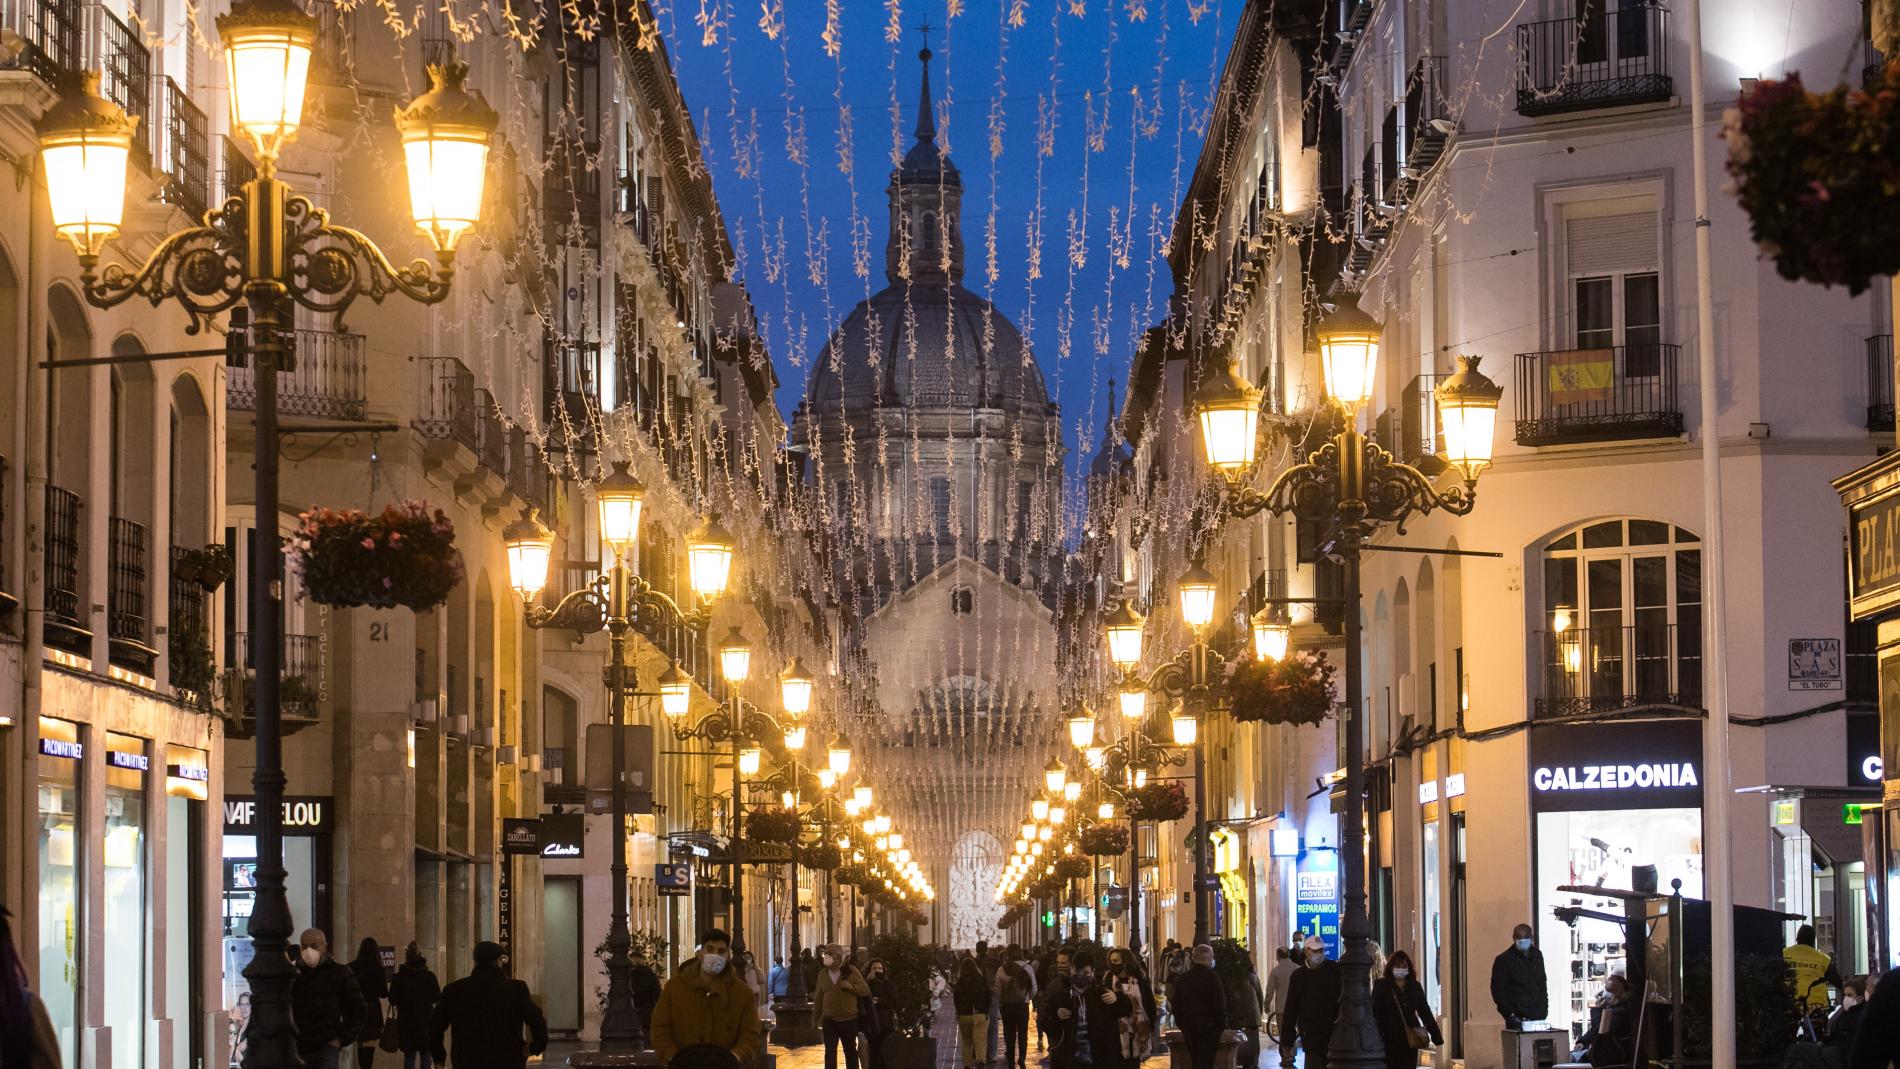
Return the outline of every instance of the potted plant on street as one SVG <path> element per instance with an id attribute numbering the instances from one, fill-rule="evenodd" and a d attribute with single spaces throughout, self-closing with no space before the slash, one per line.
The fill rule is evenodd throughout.
<path id="1" fill-rule="evenodd" d="M 465 574 L 461 557 L 454 545 L 454 525 L 440 509 L 432 511 L 424 501 L 395 502 L 373 517 L 359 510 L 314 509 L 300 514 L 298 530 L 289 543 L 290 562 L 309 600 L 335 607 L 407 608 L 422 613 L 442 605 Z"/>
<path id="2" fill-rule="evenodd" d="M 1776 1069 L 1782 1065 L 1795 1036 L 1798 1012 L 1792 973 L 1780 955 L 1737 955 L 1734 975 L 1736 1022 L 1736 1069 Z M 1685 962 L 1683 993 L 1683 1040 L 1684 1066 L 1714 1068 L 1711 1059 L 1711 964 L 1708 957 L 1696 957 Z"/>
<path id="3" fill-rule="evenodd" d="M 1322 723 L 1333 704 L 1332 679 L 1336 670 L 1322 651 L 1314 653 L 1291 653 L 1277 660 L 1244 659 L 1237 662 L 1229 679 L 1229 691 L 1232 697 L 1231 714 L 1236 721 L 1274 724 L 1315 725 Z"/>
<path id="4" fill-rule="evenodd" d="M 889 1069 L 936 1069 L 936 1041 L 930 1033 L 933 1015 L 929 982 L 932 966 L 931 955 L 906 931 L 897 931 L 878 936 L 870 946 L 870 957 L 883 961 L 894 990 L 893 1004 L 890 1009 L 893 1032 L 885 1041 L 883 1049 L 884 1065 Z"/>

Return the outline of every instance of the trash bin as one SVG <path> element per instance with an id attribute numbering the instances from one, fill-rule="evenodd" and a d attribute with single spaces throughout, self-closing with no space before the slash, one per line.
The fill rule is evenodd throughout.
<path id="1" fill-rule="evenodd" d="M 1229 1030 L 1222 1032 L 1215 1059 L 1215 1069 L 1236 1069 L 1236 1059 L 1239 1048 L 1245 1037 L 1244 1032 Z M 1192 1060 L 1179 1029 L 1170 1029 L 1162 1034 L 1170 1049 L 1169 1069 L 1192 1069 Z"/>
<path id="2" fill-rule="evenodd" d="M 1503 1069 L 1547 1069 L 1569 1060 L 1570 1044 L 1568 1031 L 1549 1029 L 1520 1031 L 1505 1028 L 1502 1032 Z"/>

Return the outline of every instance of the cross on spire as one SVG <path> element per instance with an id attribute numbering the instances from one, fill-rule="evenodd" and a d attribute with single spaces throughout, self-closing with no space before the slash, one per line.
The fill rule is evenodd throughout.
<path id="1" fill-rule="evenodd" d="M 933 28 L 926 17 L 917 29 L 920 33 L 922 37 L 923 45 L 921 56 L 926 62 L 931 56 L 928 39 L 929 35 Z"/>

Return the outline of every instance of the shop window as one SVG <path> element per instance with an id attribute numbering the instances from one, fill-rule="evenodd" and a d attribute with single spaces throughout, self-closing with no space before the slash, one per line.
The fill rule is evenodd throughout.
<path id="1" fill-rule="evenodd" d="M 1552 541 L 1543 554 L 1543 626 L 1537 630 L 1544 679 L 1536 701 L 1539 716 L 1651 705 L 1699 705 L 1701 695 L 1700 546 L 1695 534 L 1660 522 L 1618 519 L 1587 524 Z"/>
<path id="2" fill-rule="evenodd" d="M 61 1064 L 77 1064 L 78 981 L 84 957 L 81 944 L 83 928 L 79 911 L 79 844 L 83 842 L 80 811 L 83 745 L 78 724 L 41 716 L 37 765 L 38 780 L 39 900 L 38 993 L 46 1008 L 58 1042 Z"/>
<path id="3" fill-rule="evenodd" d="M 115 967 L 106 970 L 102 980 L 105 1023 L 112 1029 L 112 1050 L 115 1063 L 137 1065 L 144 1062 L 146 983 L 149 972 L 148 927 L 146 923 L 147 884 L 145 780 L 150 766 L 149 744 L 144 740 L 108 732 L 102 854 L 104 877 L 104 944 L 110 948 Z"/>

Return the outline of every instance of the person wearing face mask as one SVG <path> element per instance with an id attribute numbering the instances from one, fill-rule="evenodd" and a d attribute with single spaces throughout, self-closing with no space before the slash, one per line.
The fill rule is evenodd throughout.
<path id="1" fill-rule="evenodd" d="M 866 1069 L 884 1069 L 884 1043 L 895 1030 L 891 1011 L 897 1000 L 895 984 L 889 977 L 886 961 L 872 957 L 867 963 L 869 998 L 861 999 L 860 1031 L 863 1037 Z"/>
<path id="2" fill-rule="evenodd" d="M 1134 1011 L 1121 1022 L 1123 1059 L 1129 1064 L 1138 1065 L 1148 1055 L 1154 1034 L 1154 1022 L 1158 1009 L 1151 984 L 1132 952 L 1125 948 L 1118 947 L 1108 952 L 1109 969 L 1104 979 L 1105 983 L 1127 995 L 1134 1004 Z"/>
<path id="3" fill-rule="evenodd" d="M 1383 974 L 1373 985 L 1371 996 L 1375 1020 L 1383 1043 L 1385 1060 L 1388 1069 L 1409 1069 L 1418 1063 L 1417 1050 L 1442 1044 L 1443 1038 L 1424 991 L 1415 974 L 1413 962 L 1405 950 L 1395 950 L 1386 960 Z"/>
<path id="4" fill-rule="evenodd" d="M 820 968 L 815 987 L 814 1002 L 820 1017 L 825 1049 L 825 1069 L 837 1069 L 838 1049 L 843 1047 L 845 1069 L 858 1069 L 858 1043 L 861 1000 L 869 997 L 871 992 L 864 976 L 845 956 L 841 947 L 834 945 L 821 947 Z"/>
<path id="5" fill-rule="evenodd" d="M 1296 1042 L 1305 1050 L 1305 1069 L 1326 1069 L 1332 1033 L 1337 1020 L 1343 985 L 1343 975 L 1339 962 L 1327 958 L 1325 942 L 1316 935 L 1307 937 L 1302 948 L 1303 965 L 1290 979 L 1281 1029 L 1282 1063 L 1289 1065 L 1293 1062 L 1293 1048 Z"/>
<path id="6" fill-rule="evenodd" d="M 1050 1069 L 1128 1069 L 1122 1056 L 1120 1022 L 1135 1010 L 1131 998 L 1097 980 L 1094 958 L 1085 950 L 1072 955 L 1065 951 L 1058 955 L 1052 989 L 1045 994 L 1038 1013 L 1048 1013 L 1050 1043 L 1049 1048 Z"/>
<path id="7" fill-rule="evenodd" d="M 1190 1069 L 1212 1069 L 1216 1062 L 1222 1033 L 1234 1024 L 1228 1017 L 1228 999 L 1225 986 L 1215 969 L 1216 958 L 1212 946 L 1203 943 L 1187 953 L 1189 964 L 1176 981 L 1169 999 L 1171 1011 L 1189 1057 Z"/>
<path id="8" fill-rule="evenodd" d="M 331 958 L 325 933 L 312 927 L 300 935 L 296 974 L 291 987 L 291 1009 L 297 1032 L 296 1048 L 306 1069 L 337 1069 L 341 1046 L 355 1040 L 363 1028 L 367 1010 L 359 987 L 349 968 Z"/>
<path id="9" fill-rule="evenodd" d="M 546 1020 L 525 982 L 510 977 L 504 969 L 505 953 L 500 944 L 490 941 L 478 942 L 473 951 L 474 966 L 467 976 L 447 984 L 432 1016 L 430 1028 L 434 1061 L 454 1069 L 523 1069 L 530 1055 L 543 1054 L 549 1041 Z M 453 1032 L 453 1058 L 445 1038 Z"/>
<path id="10" fill-rule="evenodd" d="M 684 1049 L 708 1045 L 727 1049 L 742 1065 L 749 1064 L 759 1052 L 761 1036 L 760 1020 L 753 992 L 730 965 L 732 957 L 730 938 L 721 928 L 704 931 L 697 954 L 680 965 L 663 989 L 652 1016 L 651 1044 L 661 1062 L 669 1062 Z"/>
<path id="11" fill-rule="evenodd" d="M 1491 979 L 1491 991 L 1494 1003 L 1508 1030 L 1520 1031 L 1526 1021 L 1544 1021 L 1548 1015 L 1547 977 L 1543 955 L 1533 942 L 1533 929 L 1527 924 L 1519 924 L 1514 928 L 1512 945 L 1498 955 L 1494 962 Z"/>
<path id="12" fill-rule="evenodd" d="M 1851 1051 L 1863 1017 L 1866 1011 L 1866 981 L 1857 978 L 1847 980 L 1843 983 L 1841 1005 L 1829 1018 L 1826 1046 L 1839 1050 L 1843 1063 Z"/>

